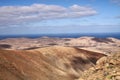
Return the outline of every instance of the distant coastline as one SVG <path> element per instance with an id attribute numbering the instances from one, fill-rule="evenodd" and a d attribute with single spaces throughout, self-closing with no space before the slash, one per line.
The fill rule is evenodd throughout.
<path id="1" fill-rule="evenodd" d="M 1 39 L 12 38 L 34 38 L 32 39 L 36 38 L 45 37 L 58 38 L 76 38 L 86 36 L 100 38 L 104 38 L 111 37 L 115 38 L 120 39 L 120 33 L 70 33 L 66 34 L 62 33 L 64 34 L 28 34 L 22 35 L 24 34 L 20 35 L 0 35 L 0 41 Z"/>

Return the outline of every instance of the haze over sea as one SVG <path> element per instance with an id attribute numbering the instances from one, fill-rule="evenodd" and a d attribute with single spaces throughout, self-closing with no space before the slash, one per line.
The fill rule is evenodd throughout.
<path id="1" fill-rule="evenodd" d="M 114 38 L 120 39 L 120 33 L 71 33 L 63 34 L 65 33 L 61 34 L 63 33 L 59 34 L 28 34 L 22 35 L 24 34 L 20 35 L 0 35 L 0 39 L 13 38 L 36 38 L 45 37 L 58 38 L 77 38 L 86 36 L 90 37 L 103 38 L 113 37 Z"/>

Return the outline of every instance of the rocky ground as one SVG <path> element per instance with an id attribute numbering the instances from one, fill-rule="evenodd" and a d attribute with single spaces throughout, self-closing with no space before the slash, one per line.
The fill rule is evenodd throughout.
<path id="1" fill-rule="evenodd" d="M 80 78 L 80 79 L 77 80 L 120 80 L 120 53 L 117 53 L 106 57 L 103 57 L 97 61 L 97 65 L 84 72 Z"/>

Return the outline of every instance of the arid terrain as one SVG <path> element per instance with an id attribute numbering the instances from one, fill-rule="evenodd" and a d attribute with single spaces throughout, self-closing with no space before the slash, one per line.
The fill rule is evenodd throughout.
<path id="1" fill-rule="evenodd" d="M 0 0 L 0 80 L 120 80 L 120 0 Z"/>
<path id="2" fill-rule="evenodd" d="M 75 47 L 83 49 L 92 51 L 96 52 L 105 53 L 103 54 L 108 54 L 118 52 L 120 51 L 120 41 L 119 39 L 108 37 L 110 38 L 102 38 L 88 37 L 72 38 L 54 38 L 46 37 L 42 37 L 40 38 L 33 39 L 27 38 L 11 38 L 0 40 L 0 48 L 8 49 L 17 50 L 27 50 L 45 47 L 56 46 L 62 46 L 71 47 Z"/>
<path id="3" fill-rule="evenodd" d="M 100 38 L 89 37 L 71 38 L 55 38 L 44 37 L 40 38 L 33 39 L 25 38 L 12 38 L 0 40 L 0 80 L 116 80 L 120 80 L 120 67 L 119 69 L 120 63 L 120 41 L 119 39 L 111 38 L 104 38 L 106 39 Z M 113 78 L 114 75 L 114 79 Z"/>
<path id="4" fill-rule="evenodd" d="M 80 78 L 80 79 L 77 80 L 120 80 L 120 53 L 115 53 L 117 54 L 112 54 L 111 56 L 103 57 L 97 61 L 97 65 L 84 72 Z"/>

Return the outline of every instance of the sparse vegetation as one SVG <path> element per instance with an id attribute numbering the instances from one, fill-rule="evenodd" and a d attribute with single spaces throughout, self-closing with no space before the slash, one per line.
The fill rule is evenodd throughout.
<path id="1" fill-rule="evenodd" d="M 0 48 L 11 48 L 11 45 L 7 44 L 0 44 Z"/>
<path id="2" fill-rule="evenodd" d="M 107 61 L 103 60 L 102 61 L 103 65 L 99 64 L 96 65 L 95 68 L 91 68 L 85 72 L 84 73 L 80 79 L 78 80 L 100 80 L 98 79 L 107 80 L 120 80 L 120 53 L 117 53 L 111 56 L 106 57 L 107 59 Z M 97 69 L 99 70 L 97 72 L 93 72 Z"/>
<path id="3" fill-rule="evenodd" d="M 56 43 L 49 43 L 48 45 L 54 46 L 55 45 L 59 45 Z"/>
<path id="4" fill-rule="evenodd" d="M 106 43 L 110 42 L 114 43 L 115 42 L 111 40 L 106 38 L 93 38 L 91 39 L 97 42 L 101 42 Z"/>
<path id="5" fill-rule="evenodd" d="M 64 43 L 65 45 L 69 45 L 71 43 Z"/>

